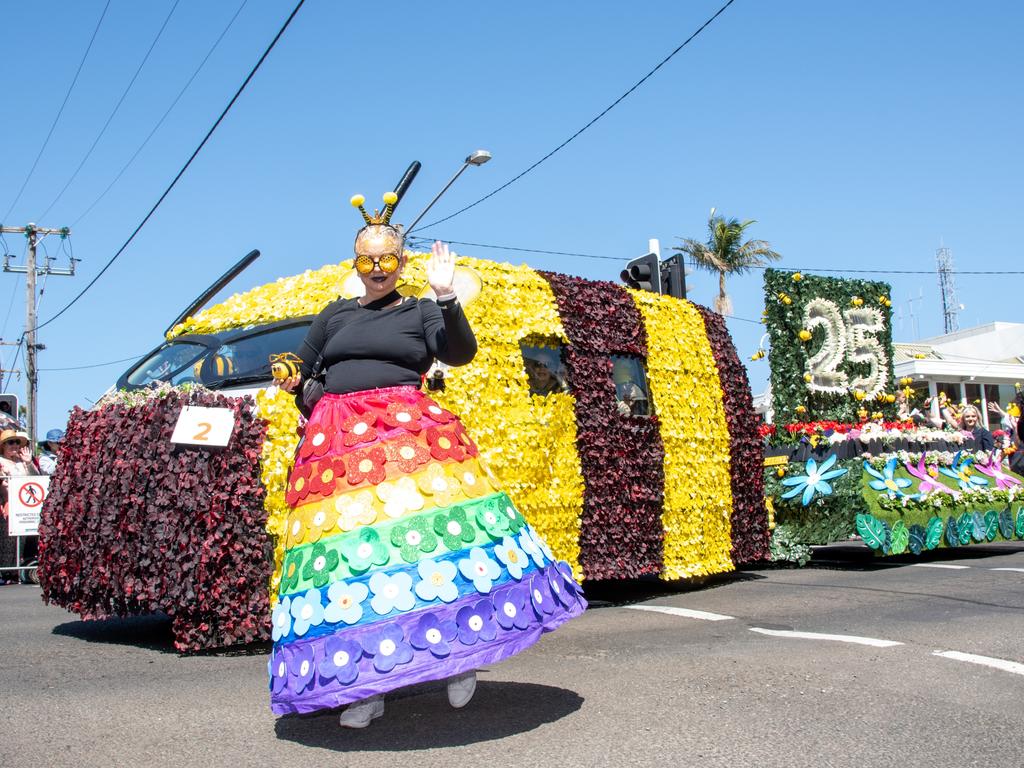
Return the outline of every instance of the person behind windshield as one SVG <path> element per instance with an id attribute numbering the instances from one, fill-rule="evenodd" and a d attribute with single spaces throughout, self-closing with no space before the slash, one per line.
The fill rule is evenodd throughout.
<path id="1" fill-rule="evenodd" d="M 285 496 L 292 508 L 287 521 L 283 562 L 275 576 L 281 585 L 272 618 L 274 646 L 270 665 L 272 710 L 278 714 L 309 712 L 349 704 L 339 719 L 343 727 L 362 728 L 384 713 L 384 693 L 415 683 L 446 679 L 450 706 L 466 706 L 476 689 L 476 669 L 517 654 L 584 608 L 567 564 L 553 562 L 546 545 L 523 519 L 480 460 L 478 450 L 456 416 L 419 391 L 421 380 L 436 359 L 449 366 L 467 365 L 476 354 L 478 344 L 454 289 L 454 256 L 443 242 L 434 242 L 425 274 L 437 300 L 404 298 L 396 288 L 407 262 L 402 232 L 389 224 L 392 194 L 383 215 L 368 216 L 358 195 L 354 200 L 368 224 L 356 234 L 354 264 L 365 293 L 361 298 L 335 300 L 316 317 L 298 354 L 303 360 L 299 375 L 281 382 L 282 389 L 299 393 L 319 354 L 324 355 L 325 393 L 311 410 Z"/>
<path id="2" fill-rule="evenodd" d="M 565 391 L 566 387 L 558 372 L 559 366 L 550 355 L 540 356 L 540 350 L 531 350 L 528 356 L 524 357 L 524 364 L 527 374 L 531 394 L 544 395 Z"/>

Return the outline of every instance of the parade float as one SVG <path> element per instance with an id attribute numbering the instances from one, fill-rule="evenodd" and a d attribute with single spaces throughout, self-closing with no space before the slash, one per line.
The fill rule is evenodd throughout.
<path id="1" fill-rule="evenodd" d="M 765 270 L 765 322 L 771 346 L 769 356 L 773 424 L 761 424 L 760 433 L 765 442 L 765 493 L 774 518 L 772 558 L 803 563 L 810 557 L 810 547 L 858 537 L 878 555 L 920 554 L 932 549 L 1004 540 L 1024 540 L 1024 497 L 1021 478 L 1008 470 L 1001 454 L 978 450 L 969 432 L 931 427 L 924 418 L 900 420 L 897 416 L 897 399 L 909 398 L 905 414 L 915 406 L 910 380 L 894 380 L 890 288 L 885 283 L 814 276 L 776 270 Z"/>
<path id="2" fill-rule="evenodd" d="M 459 264 L 479 277 L 480 297 L 465 306 L 480 347 L 472 364 L 438 372 L 425 382 L 438 409 L 459 413 L 469 433 L 481 440 L 481 457 L 519 509 L 577 580 L 702 577 L 767 557 L 770 535 L 762 477 L 763 447 L 746 375 L 721 317 L 688 301 L 510 264 L 460 257 Z M 352 282 L 350 262 L 310 271 L 244 292 L 183 320 L 169 331 L 167 342 L 132 368 L 120 381 L 132 391 L 111 393 L 95 410 L 73 412 L 41 524 L 40 575 L 44 599 L 89 618 L 163 612 L 173 617 L 176 648 L 193 651 L 270 638 L 270 611 L 281 586 L 273 581 L 288 542 L 303 541 L 321 549 L 320 568 L 342 567 L 345 553 L 329 552 L 321 542 L 344 530 L 349 509 L 308 521 L 297 530 L 286 526 L 288 503 L 324 495 L 355 478 L 337 466 L 289 483 L 288 476 L 300 437 L 300 417 L 291 397 L 271 384 L 266 354 L 258 376 L 240 377 L 250 388 L 226 394 L 233 377 L 243 372 L 242 346 L 262 333 L 291 333 L 273 352 L 295 352 L 305 324 Z M 420 504 L 434 493 L 468 507 L 491 497 L 488 477 L 463 478 L 446 471 L 446 444 L 434 434 L 432 478 L 394 490 L 402 498 L 370 494 L 361 502 L 380 515 L 396 504 Z M 170 442 L 185 405 L 231 409 L 235 427 L 222 451 Z M 419 295 L 424 285 L 423 254 L 411 253 L 402 292 Z M 539 361 L 554 369 L 558 386 L 542 387 L 535 378 Z M 500 527 L 482 522 L 474 535 L 501 536 Z M 142 387 L 156 369 L 170 383 Z M 407 456 L 366 458 L 371 461 L 414 460 L 418 446 Z"/>

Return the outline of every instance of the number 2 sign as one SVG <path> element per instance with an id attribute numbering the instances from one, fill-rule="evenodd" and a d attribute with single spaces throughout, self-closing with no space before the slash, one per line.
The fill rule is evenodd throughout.
<path id="1" fill-rule="evenodd" d="M 180 414 L 171 438 L 171 443 L 200 446 L 217 447 L 227 446 L 234 428 L 235 418 L 233 410 L 228 408 L 216 408 L 196 406 L 184 406 Z"/>

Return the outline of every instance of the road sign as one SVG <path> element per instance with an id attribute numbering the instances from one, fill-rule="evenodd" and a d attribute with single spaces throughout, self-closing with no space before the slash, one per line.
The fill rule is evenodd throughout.
<path id="1" fill-rule="evenodd" d="M 9 477 L 9 495 L 8 536 L 17 536 L 37 535 L 41 509 L 47 495 L 50 478 L 45 476 Z"/>

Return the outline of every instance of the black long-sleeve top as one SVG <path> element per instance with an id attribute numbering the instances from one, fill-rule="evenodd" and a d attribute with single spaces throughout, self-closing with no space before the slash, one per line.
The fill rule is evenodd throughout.
<path id="1" fill-rule="evenodd" d="M 327 306 L 315 319 L 299 352 L 303 362 L 300 368 L 304 380 L 310 376 L 319 351 L 323 349 L 323 368 L 326 372 L 325 392 L 338 394 L 403 385 L 418 386 L 435 359 L 453 366 L 464 365 L 472 361 L 477 349 L 475 337 L 460 304 L 455 299 L 438 303 L 428 299 L 405 299 L 397 307 L 381 308 L 395 298 L 386 298 L 362 307 L 356 299 L 339 299 Z"/>

